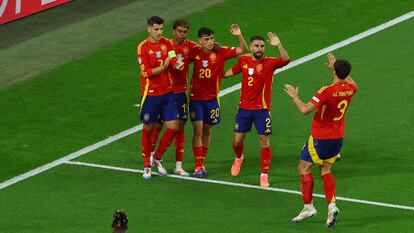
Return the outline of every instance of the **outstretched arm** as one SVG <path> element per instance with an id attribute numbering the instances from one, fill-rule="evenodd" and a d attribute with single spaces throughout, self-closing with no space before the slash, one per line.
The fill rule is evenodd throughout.
<path id="1" fill-rule="evenodd" d="M 275 46 L 279 50 L 281 57 L 283 61 L 288 61 L 290 59 L 289 55 L 282 45 L 280 40 L 275 33 L 269 32 L 268 33 L 268 41 L 271 45 Z"/>
<path id="2" fill-rule="evenodd" d="M 230 77 L 234 75 L 232 69 L 233 68 L 229 68 L 224 74 L 224 78 L 226 78 Z"/>
<path id="3" fill-rule="evenodd" d="M 239 40 L 239 47 L 237 47 L 236 54 L 238 55 L 246 53 L 248 49 L 247 48 L 247 44 L 241 32 L 240 28 L 237 24 L 233 24 L 230 26 L 230 30 L 231 34 L 237 36 Z"/>
<path id="4" fill-rule="evenodd" d="M 309 102 L 306 104 L 299 98 L 298 93 L 298 87 L 293 87 L 292 85 L 286 84 L 285 87 L 284 91 L 290 96 L 296 105 L 299 111 L 304 115 L 306 115 L 310 113 L 316 109 L 316 105 L 315 107 L 311 102 Z"/>

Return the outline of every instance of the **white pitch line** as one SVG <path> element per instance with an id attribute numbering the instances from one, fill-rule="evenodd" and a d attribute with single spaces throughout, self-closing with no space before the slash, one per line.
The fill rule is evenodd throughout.
<path id="1" fill-rule="evenodd" d="M 137 132 L 142 129 L 142 124 L 139 125 L 124 131 L 116 135 L 107 138 L 101 141 L 70 154 L 66 156 L 44 165 L 30 171 L 22 174 L 6 181 L 0 184 L 0 190 L 16 183 L 23 180 L 43 172 L 73 159 L 80 157 L 80 156 L 95 150 L 101 147 L 111 143 L 120 139 L 127 136 Z"/>
<path id="2" fill-rule="evenodd" d="M 258 189 L 266 191 L 269 191 L 292 194 L 301 195 L 301 192 L 293 190 L 278 188 L 268 187 L 270 188 L 261 188 L 260 186 L 247 184 L 216 180 L 208 179 L 203 179 L 191 177 L 184 177 L 176 175 L 170 175 L 170 173 L 167 177 L 194 181 L 207 183 L 218 184 L 236 187 L 241 187 L 245 188 Z M 399 205 L 379 202 L 370 201 L 358 199 L 342 197 L 336 197 L 336 200 L 339 200 L 349 202 L 378 206 L 399 209 L 409 210 L 414 211 L 414 207 L 410 206 Z M 98 168 L 120 171 L 126 172 L 139 173 L 143 173 L 143 170 L 127 168 L 105 165 L 89 163 L 73 161 L 67 161 L 66 164 Z M 321 194 L 314 194 L 312 196 L 324 199 L 326 197 Z M 155 171 L 152 173 L 158 175 Z"/>
<path id="3" fill-rule="evenodd" d="M 77 158 L 82 155 L 88 153 L 101 147 L 123 138 L 141 130 L 143 125 L 140 124 L 129 129 L 80 150 L 37 168 L 29 171 L 20 175 L 0 183 L 0 190 L 21 181 L 57 166 L 61 164 L 71 160 Z M 373 28 L 367 30 L 363 32 L 352 37 L 315 52 L 292 62 L 288 65 L 278 70 L 277 74 L 313 59 L 322 55 L 326 53 L 342 47 L 359 40 L 404 21 L 414 17 L 414 10 L 408 13 L 382 24 Z M 242 85 L 239 83 L 223 90 L 219 93 L 221 97 L 228 94 L 240 89 Z"/>

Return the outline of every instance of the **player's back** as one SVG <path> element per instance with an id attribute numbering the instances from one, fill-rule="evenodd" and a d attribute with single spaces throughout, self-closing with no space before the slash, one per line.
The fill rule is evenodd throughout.
<path id="1" fill-rule="evenodd" d="M 324 139 L 331 139 L 342 138 L 344 134 L 345 116 L 346 111 L 348 107 L 351 102 L 353 96 L 357 90 L 356 85 L 351 83 L 345 82 L 336 82 L 330 86 L 324 87 L 319 90 L 315 96 L 313 96 L 311 102 L 318 107 L 317 111 L 312 122 L 311 130 L 313 138 Z"/>

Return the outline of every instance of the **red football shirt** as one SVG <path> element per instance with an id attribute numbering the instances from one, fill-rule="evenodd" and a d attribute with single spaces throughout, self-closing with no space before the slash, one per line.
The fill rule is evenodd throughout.
<path id="1" fill-rule="evenodd" d="M 138 60 L 140 67 L 141 91 L 142 95 L 156 96 L 163 95 L 171 91 L 172 85 L 169 69 L 165 70 L 157 75 L 152 75 L 152 69 L 158 67 L 163 64 L 163 63 L 168 56 L 168 52 L 174 49 L 173 48 L 171 42 L 167 39 L 163 37 L 160 41 L 156 43 L 152 43 L 149 38 L 140 43 L 137 48 L 137 52 Z M 170 60 L 170 64 L 174 65 L 177 60 L 178 59 L 174 58 Z"/>
<path id="2" fill-rule="evenodd" d="M 182 61 L 184 62 L 184 66 L 182 70 L 178 70 L 171 67 L 170 68 L 171 76 L 173 83 L 172 89 L 174 93 L 180 93 L 185 92 L 187 88 L 188 78 L 189 63 L 190 63 L 189 55 L 190 49 L 198 45 L 196 43 L 188 40 L 187 39 L 183 45 L 175 45 L 172 39 L 169 41 L 171 42 L 176 53 L 177 59 L 183 59 Z"/>
<path id="3" fill-rule="evenodd" d="M 208 100 L 216 98 L 219 92 L 220 88 L 221 80 L 223 76 L 224 70 L 224 64 L 226 60 L 237 57 L 236 51 L 236 47 L 222 47 L 216 51 L 213 51 L 209 53 L 205 53 L 199 45 L 190 50 L 190 59 L 194 61 L 193 72 L 192 77 L 190 94 L 189 95 L 191 100 Z"/>
<path id="4" fill-rule="evenodd" d="M 277 68 L 281 68 L 289 63 L 289 61 L 284 61 L 279 57 L 265 57 L 261 60 L 255 61 L 250 53 L 241 56 L 236 64 L 232 68 L 233 75 L 234 74 L 242 73 L 241 91 L 239 105 L 240 108 L 252 110 L 263 109 L 268 109 L 270 112 L 271 104 L 272 83 L 274 76 L 274 72 Z"/>
<path id="5" fill-rule="evenodd" d="M 314 139 L 336 139 L 343 138 L 344 134 L 345 116 L 346 111 L 351 101 L 353 96 L 356 92 L 357 88 L 355 84 L 351 84 L 347 82 L 337 82 L 329 86 L 323 87 L 314 95 L 310 101 L 312 104 L 318 108 L 314 116 L 311 126 L 311 133 Z"/>

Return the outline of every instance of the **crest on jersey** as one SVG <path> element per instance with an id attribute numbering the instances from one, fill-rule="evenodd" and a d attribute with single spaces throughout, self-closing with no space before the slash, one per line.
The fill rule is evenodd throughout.
<path id="1" fill-rule="evenodd" d="M 202 60 L 202 65 L 203 67 L 207 67 L 208 65 L 208 60 Z"/>
<path id="2" fill-rule="evenodd" d="M 167 51 L 167 47 L 163 44 L 161 44 L 161 51 L 164 53 L 168 52 Z"/>
<path id="3" fill-rule="evenodd" d="M 147 113 L 145 114 L 144 115 L 144 120 L 147 121 L 149 120 L 150 116 L 151 115 Z"/>
<path id="4" fill-rule="evenodd" d="M 180 53 L 175 55 L 177 56 L 177 59 L 183 59 L 183 55 Z"/>
<path id="5" fill-rule="evenodd" d="M 254 71 L 254 68 L 248 68 L 248 73 L 249 75 L 253 75 Z"/>
<path id="6" fill-rule="evenodd" d="M 259 74 L 262 70 L 263 68 L 263 65 L 261 64 L 257 64 L 256 66 L 256 70 Z"/>
<path id="7" fill-rule="evenodd" d="M 156 51 L 156 56 L 157 58 L 161 58 L 161 51 Z"/>
<path id="8" fill-rule="evenodd" d="M 184 48 L 181 50 L 183 50 L 183 54 L 186 55 L 188 55 L 189 51 L 190 50 L 186 47 L 182 47 Z"/>
<path id="9" fill-rule="evenodd" d="M 210 59 L 212 62 L 213 64 L 216 60 L 216 55 L 213 51 L 210 55 Z"/>

